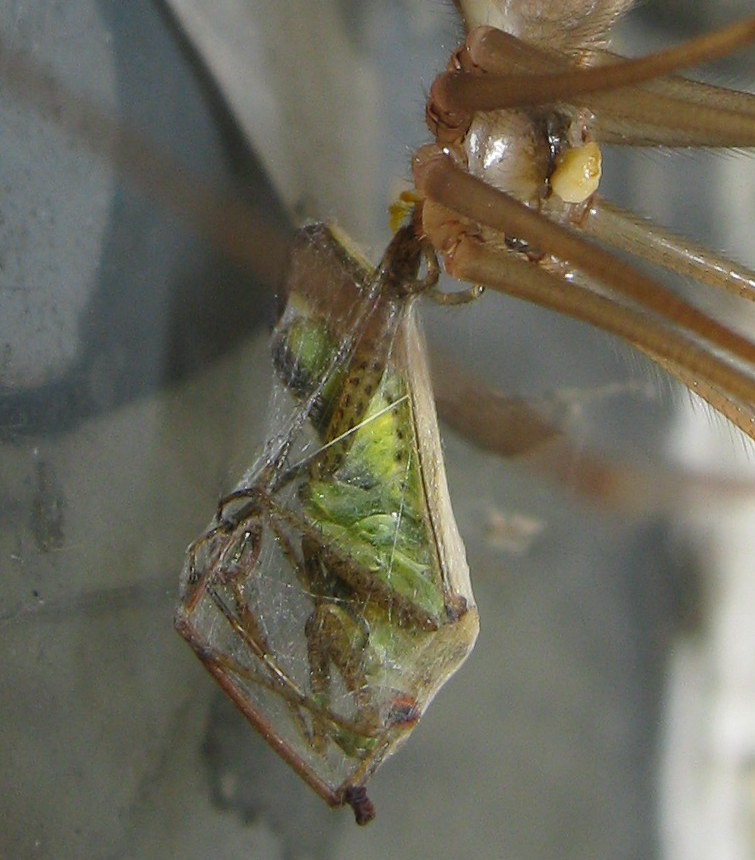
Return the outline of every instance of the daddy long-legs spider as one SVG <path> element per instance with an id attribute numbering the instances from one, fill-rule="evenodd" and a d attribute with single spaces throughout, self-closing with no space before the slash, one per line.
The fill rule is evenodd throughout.
<path id="1" fill-rule="evenodd" d="M 267 367 L 266 349 L 262 346 L 251 364 L 239 357 L 215 373 L 212 383 L 207 376 L 203 394 L 180 402 L 176 397 L 159 409 L 116 414 L 122 423 L 87 423 L 77 437 L 84 447 L 78 448 L 70 438 L 60 443 L 69 454 L 65 460 L 56 444 L 46 449 L 56 456 L 52 476 L 67 476 L 65 517 L 77 527 L 69 531 L 65 552 L 38 556 L 31 544 L 25 543 L 13 554 L 15 566 L 23 563 L 24 574 L 33 568 L 39 577 L 51 567 L 40 593 L 50 607 L 60 603 L 50 589 L 59 587 L 58 598 L 72 593 L 70 621 L 48 622 L 39 613 L 22 624 L 17 613 L 11 628 L 17 638 L 8 643 L 19 653 L 37 658 L 33 666 L 19 657 L 20 667 L 35 683 L 32 690 L 36 702 L 44 701 L 53 675 L 87 711 L 50 708 L 64 742 L 57 747 L 62 764 L 49 769 L 67 774 L 58 786 L 57 804 L 51 804 L 47 831 L 39 823 L 31 837 L 42 839 L 46 832 L 55 832 L 64 853 L 67 846 L 82 844 L 74 829 L 81 813 L 90 823 L 107 821 L 108 838 L 120 838 L 125 853 L 145 853 L 170 831 L 171 838 L 192 841 L 200 829 L 206 834 L 206 796 L 202 765 L 194 767 L 194 755 L 200 756 L 196 742 L 202 735 L 203 701 L 197 691 L 205 682 L 200 674 L 185 674 L 186 691 L 173 693 L 163 681 L 167 675 L 181 688 L 180 674 L 161 659 L 162 646 L 179 661 L 185 656 L 158 632 L 150 635 L 147 618 L 156 616 L 154 630 L 159 631 L 170 616 L 173 593 L 174 564 L 182 543 L 206 517 L 207 497 L 214 497 L 249 457 L 251 446 L 247 438 L 251 424 L 240 419 L 250 366 Z M 638 815 L 641 777 L 630 790 L 608 790 L 609 783 L 624 771 L 624 763 L 633 760 L 642 772 L 643 753 L 635 758 L 637 737 L 630 729 L 639 713 L 628 703 L 641 701 L 635 696 L 652 689 L 637 678 L 630 682 L 622 672 L 628 668 L 624 656 L 647 646 L 647 637 L 636 638 L 643 629 L 629 624 L 617 635 L 610 621 L 618 615 L 627 618 L 630 605 L 636 613 L 639 586 L 622 579 L 620 559 L 628 540 L 620 522 L 610 521 L 610 515 L 587 518 L 584 532 L 578 537 L 566 509 L 572 504 L 540 487 L 532 505 L 524 501 L 522 509 L 548 522 L 549 535 L 523 562 L 508 563 L 486 546 L 481 522 L 488 506 L 519 508 L 512 500 L 531 483 L 516 468 L 494 467 L 486 460 L 468 461 L 466 453 L 452 470 L 465 514 L 463 519 L 474 546 L 474 564 L 489 607 L 490 662 L 480 664 L 468 681 L 460 679 L 461 714 L 439 711 L 436 724 L 438 735 L 430 734 L 435 717 L 427 721 L 415 745 L 404 751 L 410 757 L 404 770 L 400 758 L 386 773 L 400 787 L 393 792 L 397 799 L 411 797 L 411 803 L 402 803 L 406 811 L 391 807 L 390 798 L 381 798 L 382 814 L 405 849 L 420 854 L 433 852 L 431 838 L 448 850 L 456 846 L 478 845 L 482 853 L 486 850 L 479 832 L 480 821 L 505 818 L 511 824 L 504 836 L 514 853 L 518 846 L 529 846 L 530 856 L 544 856 L 552 845 L 564 851 L 564 829 L 548 811 L 555 796 L 578 831 L 599 833 L 604 816 L 618 815 L 625 836 L 612 835 L 603 853 L 617 853 L 616 845 L 631 838 L 637 849 L 638 819 L 625 812 L 630 808 Z M 480 767 L 479 750 L 487 751 L 491 767 L 490 780 L 519 786 L 510 793 L 486 789 L 482 779 L 467 791 L 473 812 L 456 805 L 456 814 L 449 817 L 447 829 L 438 823 L 438 809 L 451 808 L 443 801 L 458 793 L 458 783 L 438 778 L 425 803 L 417 782 L 434 760 L 441 772 L 450 768 L 456 772 L 463 761 L 475 760 L 475 776 Z M 250 740 L 245 728 L 242 735 L 212 733 L 213 752 L 208 759 L 217 790 L 216 800 L 225 808 L 246 809 L 250 789 L 242 768 L 229 765 Z M 137 599 L 135 611 L 108 599 L 102 604 L 85 600 L 86 585 L 112 580 L 122 583 L 124 570 L 139 581 L 155 582 L 154 575 L 158 569 L 157 604 L 148 604 L 154 595 Z M 588 642 L 602 642 L 600 628 L 603 622 L 617 637 L 609 654 L 602 648 L 602 671 L 579 684 L 582 646 L 591 654 Z M 544 370 L 550 386 L 578 385 L 595 386 L 601 378 L 614 381 L 617 373 L 627 375 L 624 358 L 613 362 L 613 369 L 579 370 L 581 378 L 569 373 L 557 380 L 552 369 Z M 480 344 L 485 313 L 471 309 L 463 313 L 464 321 L 454 323 L 455 352 Z M 165 736 L 186 740 L 186 756 L 179 755 L 173 742 L 168 758 L 157 756 L 162 763 L 154 781 L 136 779 L 141 792 L 125 776 L 139 777 L 148 752 L 162 749 Z M 214 819 L 224 838 L 250 851 L 248 830 L 240 829 L 234 837 L 237 819 L 227 815 Z M 49 475 L 18 494 L 20 523 L 27 523 L 23 499 L 33 497 L 37 486 L 43 487 L 40 496 L 50 498 L 56 482 Z M 45 769 L 44 756 L 38 750 L 25 765 L 27 779 L 19 797 L 26 802 L 39 772 Z M 590 727 L 604 714 L 613 730 L 595 739 L 573 729 L 580 724 L 580 713 Z M 418 41 L 404 45 L 404 56 L 395 59 L 397 78 L 399 61 L 412 54 L 420 40 L 419 28 L 429 26 L 415 18 L 405 36 L 415 35 Z M 588 353 L 605 339 L 584 335 L 582 331 L 565 325 L 565 344 L 585 336 Z M 570 606 L 582 613 L 597 638 L 576 632 L 585 628 L 568 624 Z M 397 133 L 399 157 L 406 164 L 406 141 L 421 143 L 422 132 Z M 24 735 L 32 748 L 48 752 L 50 733 L 40 722 L 35 741 Z M 92 692 L 110 686 L 110 711 L 100 711 L 87 707 L 99 697 Z M 283 811 L 278 798 L 275 814 L 285 817 L 288 829 L 297 815 L 299 800 L 290 800 Z M 487 706 L 496 714 L 488 719 L 481 717 L 479 730 L 471 730 L 471 711 Z M 585 588 L 604 599 L 605 615 L 584 603 Z M 231 455 L 217 432 L 238 434 L 239 453 Z M 364 39 L 392 36 L 397 48 L 401 44 L 393 30 L 362 31 Z M 134 499 L 155 498 L 154 509 L 144 505 L 143 517 L 134 516 Z M 109 810 L 127 808 L 122 831 L 110 821 Z M 164 447 L 145 445 L 145 430 L 149 425 L 155 428 L 156 438 L 164 440 Z M 85 789 L 89 785 L 110 787 L 100 792 L 99 813 Z M 517 351 L 526 348 L 513 327 L 503 338 Z M 100 366 L 97 393 L 104 398 L 108 391 L 110 379 Z M 420 128 L 421 98 L 410 93 L 410 110 Z M 202 416 L 211 417 L 204 433 L 184 435 Z M 103 551 L 93 549 L 100 544 L 102 519 L 112 522 Z M 583 783 L 574 775 L 589 774 L 588 782 L 598 777 L 599 788 L 574 789 Z M 158 703 L 186 703 L 183 711 L 158 712 Z M 73 809 L 64 805 L 64 795 L 90 799 Z M 481 359 L 498 370 L 506 361 L 492 353 Z M 649 560 L 644 563 L 626 562 L 652 579 Z M 610 425 L 609 436 L 618 436 L 617 425 L 630 423 L 627 415 Z M 575 857 L 584 855 L 584 845 L 568 837 Z M 534 373 L 532 357 L 512 372 Z M 458 747 L 454 747 L 460 721 L 468 728 Z M 650 406 L 642 402 L 637 421 L 646 422 Z M 602 545 L 610 547 L 610 560 L 599 559 L 598 548 Z M 566 359 L 563 351 L 559 363 L 580 367 L 578 357 Z M 235 390 L 232 380 L 234 372 L 244 375 L 244 384 Z M 585 436 L 599 419 L 593 414 L 585 420 Z M 464 447 L 449 439 L 450 451 L 460 454 Z M 119 776 L 103 784 L 98 777 L 109 772 Z M 359 849 L 380 852 L 378 835 L 372 845 Z M 566 737 L 569 752 L 564 759 L 558 751 Z M 621 813 L 610 813 L 614 803 L 626 803 Z M 528 736 L 516 727 L 527 723 L 534 732 Z M 100 429 L 108 441 L 106 453 L 100 447 Z M 166 484 L 174 485 L 175 498 L 163 493 Z M 249 408 L 252 413 L 259 408 L 259 391 Z M 588 820 L 580 822 L 580 810 L 590 809 Z M 215 406 L 208 408 L 204 394 L 211 394 Z M 88 685 L 80 668 L 91 668 Z M 144 667 L 138 677 L 131 669 L 136 663 Z M 436 70 L 444 63 L 443 50 L 435 63 Z M 183 527 L 173 523 L 178 516 L 187 518 Z M 538 819 L 536 840 L 531 825 L 533 817 Z M 166 476 L 155 486 L 153 472 Z M 159 692 L 148 684 L 148 678 L 156 679 Z M 485 694 L 494 678 L 496 693 Z M 35 598 L 24 590 L 24 605 Z M 511 570 L 501 583 L 501 567 Z M 533 386 L 531 377 L 521 383 L 522 388 Z M 154 289 L 155 281 L 147 279 L 147 292 Z M 102 740 L 93 751 L 92 735 Z M 448 49 L 455 40 L 454 36 L 445 36 Z M 490 742 L 496 726 L 500 741 Z M 21 463 L 31 462 L 29 447 Z M 398 79 L 405 90 L 407 78 L 405 74 Z M 68 653 L 78 654 L 80 660 L 66 659 Z M 272 782 L 272 768 L 266 768 L 266 778 Z M 615 752 L 613 758 L 602 754 L 609 748 Z M 97 475 L 97 492 L 89 480 Z M 23 750 L 13 734 L 14 749 Z M 330 210 L 321 214 L 339 216 L 340 212 Z M 72 24 L 61 30 L 70 37 Z M 21 823 L 24 814 L 14 812 L 14 817 Z M 36 472 L 18 469 L 21 476 Z M 564 775 L 563 783 L 556 779 L 558 771 Z M 101 834 L 85 830 L 93 839 Z M 175 531 L 177 540 L 165 541 Z M 493 638 L 496 627 L 502 638 Z M 129 753 L 138 749 L 136 760 Z M 425 70 L 428 85 L 432 75 Z M 239 410 L 234 419 L 229 410 Z M 256 780 L 256 790 L 265 791 Z M 146 644 L 156 640 L 154 649 Z M 552 573 L 542 573 L 541 565 Z M 225 721 L 223 727 L 236 725 Z"/>

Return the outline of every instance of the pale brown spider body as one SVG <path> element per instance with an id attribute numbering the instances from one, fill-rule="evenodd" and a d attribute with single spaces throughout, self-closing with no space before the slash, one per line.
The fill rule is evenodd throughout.
<path id="1" fill-rule="evenodd" d="M 443 151 L 451 155 L 456 165 L 493 187 L 512 196 L 534 210 L 561 223 L 582 224 L 600 175 L 600 155 L 593 141 L 590 112 L 583 109 L 570 110 L 552 106 L 485 111 L 459 116 L 444 111 L 431 92 L 426 112 L 427 122 Z M 597 156 L 593 170 L 593 181 L 583 193 L 554 193 L 563 171 L 560 167 L 566 154 L 589 144 Z M 446 250 L 459 226 L 451 226 L 451 236 L 445 237 L 444 225 L 455 223 L 446 206 L 428 200 L 424 208 L 424 225 L 439 249 Z M 480 74 L 486 71 L 475 63 L 475 38 L 470 38 L 452 57 L 447 71 Z M 544 261 L 543 253 L 509 235 L 501 246 L 525 252 L 530 259 Z M 495 231 L 481 227 L 480 234 L 491 245 L 501 245 L 501 238 Z"/>

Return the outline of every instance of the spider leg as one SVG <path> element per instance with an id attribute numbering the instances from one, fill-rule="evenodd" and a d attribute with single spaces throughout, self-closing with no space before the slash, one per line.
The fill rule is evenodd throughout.
<path id="1" fill-rule="evenodd" d="M 755 344 L 669 291 L 663 285 L 566 228 L 538 215 L 515 199 L 465 172 L 435 147 L 425 147 L 415 159 L 415 183 L 431 202 L 424 205 L 424 228 L 444 254 L 446 268 L 452 276 L 487 286 L 580 319 L 626 340 L 711 403 L 748 434 L 755 437 Z M 534 264 L 506 247 L 506 236 L 514 236 L 567 265 L 568 280 Z M 483 236 L 483 227 L 493 229 Z"/>

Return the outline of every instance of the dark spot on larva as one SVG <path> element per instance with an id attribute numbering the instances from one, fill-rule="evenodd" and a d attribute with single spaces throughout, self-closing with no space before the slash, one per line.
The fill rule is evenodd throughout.
<path id="1" fill-rule="evenodd" d="M 351 404 L 351 394 L 347 393 L 344 398 L 344 406 L 348 408 Z"/>
<path id="2" fill-rule="evenodd" d="M 374 389 L 372 384 L 369 383 L 364 386 L 364 391 L 368 396 L 371 395 Z"/>
<path id="3" fill-rule="evenodd" d="M 396 725 L 404 723 L 416 723 L 419 719 L 421 714 L 418 706 L 416 700 L 407 696 L 397 696 L 393 701 L 386 716 L 386 721 L 391 725 Z"/>

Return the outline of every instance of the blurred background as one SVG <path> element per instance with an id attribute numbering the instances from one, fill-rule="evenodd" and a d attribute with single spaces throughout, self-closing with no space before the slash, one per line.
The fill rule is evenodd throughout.
<path id="1" fill-rule="evenodd" d="M 52 117 L 40 117 L 9 83 L 7 55 L 0 64 L 0 250 L 0 495 L 0 644 L 2 649 L 0 855 L 11 857 L 374 857 L 745 858 L 755 856 L 755 668 L 752 498 L 701 488 L 682 472 L 752 475 L 752 458 L 742 441 L 622 346 L 578 324 L 491 293 L 470 307 L 424 310 L 431 349 L 497 388 L 562 410 L 575 473 L 553 482 L 526 458 L 508 461 L 482 453 L 443 427 L 452 500 L 466 545 L 483 626 L 477 650 L 440 695 L 405 748 L 378 773 L 370 787 L 379 818 L 365 830 L 355 828 L 349 811 L 331 811 L 267 748 L 220 693 L 171 625 L 184 547 L 205 527 L 217 500 L 250 464 L 266 430 L 275 283 L 285 261 L 285 237 L 304 219 L 337 220 L 376 260 L 388 237 L 386 208 L 408 181 L 411 152 L 428 139 L 422 118 L 427 89 L 463 36 L 452 5 L 423 0 L 328 1 L 308 12 L 291 0 L 218 0 L 214 3 L 2 0 L 0 45 L 21 52 L 72 96 L 56 93 Z M 751 160 L 744 153 L 607 153 L 602 193 L 752 264 L 755 182 Z M 259 223 L 239 263 L 196 234 L 159 194 L 147 195 L 109 159 L 96 156 L 78 140 L 79 106 L 88 103 L 150 141 L 193 188 L 201 182 L 255 209 Z M 752 11 L 748 1 L 645 3 L 618 28 L 616 49 L 640 55 Z M 625 506 L 576 493 L 580 455 L 595 451 L 634 477 Z M 755 71 L 752 51 L 709 72 L 718 83 L 751 89 Z M 149 187 L 159 182 L 154 165 L 137 145 L 130 159 Z M 97 151 L 112 149 L 107 129 L 96 125 Z"/>

